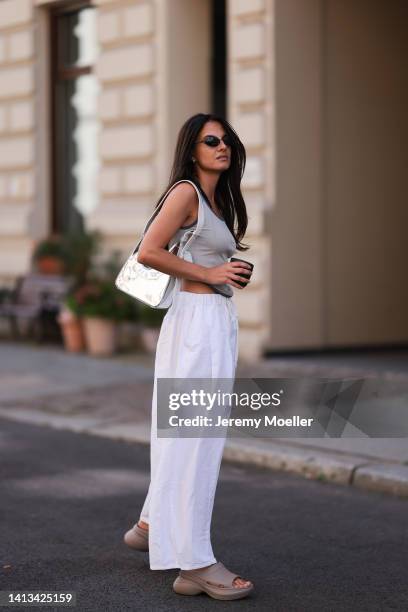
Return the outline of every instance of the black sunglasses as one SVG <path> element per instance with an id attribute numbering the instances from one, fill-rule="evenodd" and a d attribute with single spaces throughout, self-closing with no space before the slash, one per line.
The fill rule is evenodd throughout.
<path id="1" fill-rule="evenodd" d="M 218 137 L 214 135 L 207 135 L 203 140 L 199 141 L 198 140 L 195 144 L 203 143 L 211 147 L 216 147 L 220 144 L 221 140 L 223 141 L 225 145 L 230 147 L 232 146 L 232 142 L 230 137 L 226 134 L 220 139 L 219 137 Z"/>

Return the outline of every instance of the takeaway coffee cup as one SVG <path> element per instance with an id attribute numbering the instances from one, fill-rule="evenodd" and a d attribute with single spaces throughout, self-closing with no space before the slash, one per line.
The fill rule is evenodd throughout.
<path id="1" fill-rule="evenodd" d="M 249 261 L 237 258 L 231 257 L 230 262 L 238 261 L 239 262 L 243 262 L 250 265 L 251 266 L 251 270 L 249 274 L 244 273 L 240 272 L 239 275 L 247 278 L 250 279 L 253 271 L 254 266 L 255 265 L 250 262 Z M 234 281 L 242 287 L 246 287 L 247 283 L 243 281 L 238 281 Z"/>

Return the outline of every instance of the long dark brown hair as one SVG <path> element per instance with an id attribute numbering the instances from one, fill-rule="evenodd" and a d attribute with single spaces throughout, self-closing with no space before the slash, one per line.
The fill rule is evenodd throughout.
<path id="1" fill-rule="evenodd" d="M 229 168 L 221 173 L 215 189 L 215 200 L 229 229 L 235 238 L 237 250 L 246 251 L 251 247 L 239 242 L 246 232 L 248 221 L 246 206 L 241 191 L 240 186 L 246 163 L 246 152 L 243 144 L 229 122 L 219 115 L 198 113 L 187 120 L 180 129 L 175 151 L 173 164 L 168 185 L 159 198 L 156 207 L 173 184 L 182 179 L 188 179 L 195 183 L 202 191 L 192 158 L 194 146 L 201 130 L 208 121 L 215 121 L 221 124 L 231 141 L 231 160 Z"/>

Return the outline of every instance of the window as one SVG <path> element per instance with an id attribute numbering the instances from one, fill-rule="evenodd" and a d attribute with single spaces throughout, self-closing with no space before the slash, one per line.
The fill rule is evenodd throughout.
<path id="1" fill-rule="evenodd" d="M 69 7 L 56 10 L 51 15 L 52 121 L 53 147 L 53 194 L 52 229 L 57 232 L 82 231 L 84 227 L 84 217 L 96 207 L 98 194 L 96 183 L 99 163 L 97 143 L 98 133 L 97 108 L 98 82 L 92 70 L 97 54 L 95 9 L 90 6 L 71 2 Z"/>
<path id="2" fill-rule="evenodd" d="M 226 118 L 227 108 L 227 67 L 226 63 L 227 57 L 226 46 L 227 42 L 226 35 L 226 4 L 225 0 L 212 0 L 212 42 L 211 46 L 212 50 L 212 82 L 211 86 L 212 94 L 212 112 L 220 115 Z"/>

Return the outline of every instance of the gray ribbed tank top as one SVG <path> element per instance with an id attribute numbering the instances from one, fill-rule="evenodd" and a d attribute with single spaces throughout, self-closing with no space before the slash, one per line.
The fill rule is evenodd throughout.
<path id="1" fill-rule="evenodd" d="M 203 190 L 198 187 L 202 196 L 199 206 L 202 206 L 203 222 L 200 232 L 195 238 L 189 250 L 192 258 L 192 262 L 205 267 L 214 267 L 226 262 L 236 251 L 236 242 L 225 221 L 218 216 L 213 210 Z M 215 285 L 207 283 L 215 292 L 228 297 L 232 297 L 234 293 L 232 285 L 226 284 L 221 284 Z M 192 229 L 197 225 L 197 221 L 187 226 L 181 227 L 172 238 L 169 244 L 169 248 L 182 239 L 186 232 Z"/>

